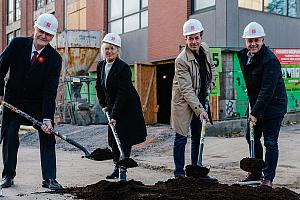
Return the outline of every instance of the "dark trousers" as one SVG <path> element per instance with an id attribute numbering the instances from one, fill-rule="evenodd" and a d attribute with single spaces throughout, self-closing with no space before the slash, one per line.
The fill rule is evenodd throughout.
<path id="1" fill-rule="evenodd" d="M 108 142 L 111 148 L 112 148 L 113 156 L 113 160 L 115 164 L 120 160 L 120 152 L 118 146 L 111 130 L 109 126 L 108 128 Z M 132 147 L 131 145 L 125 145 L 121 143 L 121 147 L 125 155 L 125 157 L 130 157 L 131 153 Z"/>
<path id="2" fill-rule="evenodd" d="M 184 170 L 185 162 L 185 146 L 187 142 L 187 137 L 180 134 L 176 133 L 174 142 L 173 153 L 174 161 L 175 165 L 174 176 L 184 176 L 185 174 Z M 191 131 L 191 159 L 192 165 L 196 165 L 198 160 L 199 148 L 200 141 L 201 129 L 202 123 L 201 122 L 196 115 L 194 115 L 190 125 Z"/>
<path id="3" fill-rule="evenodd" d="M 2 150 L 3 162 L 4 168 L 2 173 L 2 177 L 7 176 L 14 178 L 16 175 L 17 156 L 19 145 L 19 138 L 18 131 L 19 133 L 20 123 L 18 118 L 5 119 L 4 115 L 2 126 L 3 142 Z M 55 143 L 55 139 L 54 135 L 47 134 L 40 130 L 39 129 L 40 151 L 42 173 L 43 180 L 48 179 L 56 178 L 56 166 Z"/>
<path id="4" fill-rule="evenodd" d="M 263 149 L 261 141 L 261 138 L 263 135 L 264 139 L 264 145 L 266 149 L 265 156 L 265 167 L 263 170 L 264 177 L 269 180 L 273 181 L 275 174 L 277 166 L 279 154 L 278 145 L 278 140 L 281 124 L 283 117 L 279 117 L 281 118 L 277 118 L 265 120 L 258 120 L 258 121 L 254 127 L 254 150 L 255 158 L 263 159 Z M 249 151 L 250 149 L 250 132 L 249 123 L 247 127 L 246 138 L 249 145 Z M 253 172 L 253 175 L 260 176 L 262 172 Z"/>

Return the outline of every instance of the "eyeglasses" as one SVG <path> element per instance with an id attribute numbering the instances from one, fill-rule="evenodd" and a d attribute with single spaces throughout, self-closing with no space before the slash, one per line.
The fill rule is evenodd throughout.
<path id="1" fill-rule="evenodd" d="M 37 28 L 37 29 L 40 34 L 44 34 L 44 32 L 47 37 L 52 37 L 53 35 L 46 32 L 42 30 Z"/>

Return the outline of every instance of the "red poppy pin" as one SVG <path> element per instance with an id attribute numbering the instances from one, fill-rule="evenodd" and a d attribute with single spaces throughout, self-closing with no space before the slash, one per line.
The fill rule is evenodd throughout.
<path id="1" fill-rule="evenodd" d="M 45 61 L 43 60 L 45 60 L 43 56 L 40 56 L 38 59 L 40 63 L 41 61 L 41 63 Z"/>

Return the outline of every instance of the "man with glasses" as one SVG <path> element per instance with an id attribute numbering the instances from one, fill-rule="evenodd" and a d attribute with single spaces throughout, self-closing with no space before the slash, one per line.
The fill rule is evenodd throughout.
<path id="1" fill-rule="evenodd" d="M 238 53 L 239 60 L 242 72 L 246 83 L 247 93 L 249 99 L 251 110 L 249 117 L 250 122 L 254 125 L 254 151 L 255 158 L 263 159 L 263 149 L 260 140 L 263 135 L 264 137 L 264 146 L 266 147 L 265 158 L 265 167 L 262 175 L 262 171 L 256 171 L 249 173 L 245 180 L 238 182 L 242 185 L 253 184 L 259 184 L 262 186 L 272 187 L 272 183 L 274 178 L 278 160 L 278 139 L 281 123 L 285 114 L 287 111 L 287 96 L 284 81 L 282 77 L 281 64 L 271 50 L 265 46 L 264 41 L 265 33 L 263 27 L 259 24 L 255 22 L 250 22 L 244 30 L 243 37 L 245 39 L 246 47 Z M 250 138 L 249 123 L 248 125 L 246 137 L 249 146 L 250 144 Z"/>
<path id="2" fill-rule="evenodd" d="M 58 22 L 54 15 L 50 14 L 41 14 L 35 22 L 33 37 L 17 37 L 12 40 L 0 56 L 0 99 L 2 102 L 4 96 L 5 101 L 19 108 L 40 121 L 43 121 L 44 126 L 42 128 L 34 127 L 39 131 L 41 164 L 43 181 L 41 186 L 51 189 L 62 189 L 62 187 L 56 180 L 56 169 L 55 136 L 49 133 L 53 126 L 53 122 L 55 107 L 55 102 L 62 62 L 62 58 L 59 54 L 49 43 L 53 38 L 56 33 L 58 26 Z M 19 145 L 19 139 L 18 134 L 20 125 L 33 125 L 31 123 L 15 113 L 4 107 L 1 134 L 1 143 L 3 140 L 3 162 L 4 168 L 2 174 L 2 180 L 1 184 L 2 188 L 11 187 L 14 183 L 13 179 L 16 175 L 17 154 Z M 8 73 L 8 78 L 6 83 L 4 79 Z"/>

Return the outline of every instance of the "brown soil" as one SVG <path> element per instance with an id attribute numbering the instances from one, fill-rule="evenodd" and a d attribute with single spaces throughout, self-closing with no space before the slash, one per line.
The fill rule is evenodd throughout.
<path id="1" fill-rule="evenodd" d="M 185 171 L 187 177 L 189 177 L 198 178 L 207 176 L 210 170 L 209 168 L 196 165 L 187 165 Z"/>
<path id="2" fill-rule="evenodd" d="M 129 168 L 133 168 L 138 166 L 137 162 L 135 161 L 131 158 L 125 158 L 125 159 L 118 161 L 117 165 L 122 167 Z"/>
<path id="3" fill-rule="evenodd" d="M 159 182 L 154 185 L 144 185 L 143 183 L 132 180 L 127 182 L 123 181 L 119 182 L 110 182 L 103 180 L 95 184 L 84 187 L 72 188 L 67 188 L 59 193 L 69 193 L 75 195 L 78 199 L 94 200 L 98 199 L 105 200 L 180 200 L 194 200 L 198 199 L 209 200 L 258 200 L 256 199 L 265 200 L 275 199 L 278 200 L 300 200 L 300 195 L 286 188 L 275 188 L 275 189 L 264 187 L 257 187 L 233 185 L 229 186 L 225 184 L 213 183 L 205 183 L 196 178 L 186 178 L 169 179 L 165 182 Z"/>
<path id="4" fill-rule="evenodd" d="M 113 159 L 113 155 L 112 151 L 108 148 L 102 149 L 98 148 L 92 152 L 87 158 L 98 161 L 101 161 Z"/>
<path id="5" fill-rule="evenodd" d="M 264 159 L 250 158 L 243 158 L 240 162 L 240 168 L 243 170 L 247 172 L 257 172 L 262 171 L 262 168 L 263 170 L 265 164 L 263 160 Z"/>

